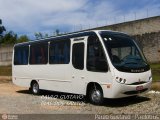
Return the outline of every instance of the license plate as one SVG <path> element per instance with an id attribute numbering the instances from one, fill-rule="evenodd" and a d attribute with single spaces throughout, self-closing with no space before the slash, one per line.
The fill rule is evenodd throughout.
<path id="1" fill-rule="evenodd" d="M 136 89 L 138 91 L 143 89 L 143 86 L 137 86 Z"/>

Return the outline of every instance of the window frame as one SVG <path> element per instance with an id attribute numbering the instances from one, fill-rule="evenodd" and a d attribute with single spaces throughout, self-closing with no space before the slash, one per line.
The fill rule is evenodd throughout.
<path id="1" fill-rule="evenodd" d="M 27 65 L 29 64 L 29 54 L 30 50 L 29 49 L 29 45 L 23 45 L 19 46 L 15 46 L 14 49 L 14 53 L 13 64 L 14 66 Z M 25 46 L 26 48 L 25 49 L 28 49 L 27 61 L 26 64 L 15 64 L 15 59 L 16 53 L 16 49 L 23 49 Z"/>
<path id="2" fill-rule="evenodd" d="M 109 66 L 106 54 L 104 49 L 105 49 L 102 44 L 104 43 L 100 41 L 99 37 L 95 34 L 96 35 L 93 35 L 88 36 L 87 43 L 86 41 L 87 45 L 86 56 L 86 70 L 90 72 L 98 72 L 101 73 L 99 72 L 103 73 L 107 73 L 109 70 Z M 93 36 L 97 38 L 98 38 L 99 45 L 101 46 L 101 52 L 103 52 L 105 61 L 106 61 L 106 65 L 107 69 L 103 71 L 101 70 L 89 70 L 88 67 L 88 54 L 89 50 L 88 52 L 89 48 L 88 46 L 90 45 L 88 45 L 89 39 L 91 36 Z"/>
<path id="3" fill-rule="evenodd" d="M 29 56 L 29 65 L 47 65 L 49 60 L 48 61 L 48 51 L 49 53 L 48 49 L 49 45 L 48 41 L 46 42 L 39 42 L 31 44 L 30 43 Z M 48 47 L 46 49 L 47 53 L 45 53 L 44 52 L 44 56 L 46 54 L 46 61 L 47 59 L 46 63 L 37 63 L 39 64 L 35 63 L 31 63 L 32 53 L 31 54 L 32 50 L 31 52 L 32 47 L 38 46 L 36 45 L 41 46 L 43 46 Z M 45 45 L 46 45 L 47 46 L 45 46 Z M 36 56 L 35 57 L 36 59 Z"/>
<path id="4" fill-rule="evenodd" d="M 85 43 L 83 42 L 76 42 L 78 43 L 73 43 L 72 46 L 72 65 L 75 69 L 80 70 L 84 70 L 85 68 L 85 61 L 84 63 L 85 59 Z M 73 46 L 77 44 L 83 44 L 83 68 L 77 68 L 74 66 L 73 59 L 73 52 L 75 51 L 73 47 L 75 47 Z"/>
<path id="5" fill-rule="evenodd" d="M 51 65 L 65 65 L 70 64 L 71 59 L 70 55 L 71 57 L 71 40 L 68 38 L 64 39 L 58 39 L 60 40 L 56 39 L 56 40 L 49 41 L 49 46 L 48 51 L 49 49 L 48 56 L 48 63 Z M 51 63 L 51 58 L 50 60 L 51 54 L 50 56 L 51 50 L 51 45 L 55 43 L 58 44 L 59 43 L 63 44 L 60 42 L 68 42 L 67 45 L 69 42 L 69 57 L 68 55 L 69 59 L 65 64 L 65 62 L 61 63 Z M 65 45 L 64 43 L 63 45 Z M 65 59 L 65 58 L 64 57 L 64 59 Z"/>

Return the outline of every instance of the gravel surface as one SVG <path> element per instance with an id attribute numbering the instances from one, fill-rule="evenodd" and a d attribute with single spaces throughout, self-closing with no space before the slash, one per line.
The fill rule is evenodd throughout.
<path id="1" fill-rule="evenodd" d="M 150 92 L 137 97 L 133 97 L 120 99 L 106 99 L 103 105 L 101 106 L 96 106 L 82 101 L 82 96 L 80 96 L 78 100 L 72 99 L 74 98 L 78 96 L 79 95 L 75 95 L 60 93 L 45 91 L 44 90 L 40 96 L 33 96 L 33 95 L 29 93 L 28 88 L 24 88 L 14 85 L 10 82 L 8 83 L 4 83 L 0 82 L 0 113 L 3 114 L 5 113 L 10 114 L 63 114 L 159 114 L 160 112 L 160 92 L 150 91 Z M 65 100 L 69 98 L 71 99 L 67 100 Z M 68 95 L 68 97 L 64 97 Z"/>

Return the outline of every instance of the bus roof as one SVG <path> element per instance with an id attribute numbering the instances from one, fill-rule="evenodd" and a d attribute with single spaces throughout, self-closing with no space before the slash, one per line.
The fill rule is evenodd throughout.
<path id="1" fill-rule="evenodd" d="M 34 40 L 27 42 L 26 42 L 15 44 L 15 46 L 28 45 L 29 44 L 41 42 L 44 42 L 56 39 L 62 39 L 65 38 L 63 39 L 78 37 L 92 35 L 96 33 L 97 32 L 102 32 L 100 31 L 104 32 L 104 31 L 109 33 L 107 34 L 116 34 L 114 33 L 123 34 L 127 35 L 125 33 L 116 31 L 106 30 L 90 30 L 88 31 L 82 31 L 69 33 L 56 36 L 53 36 L 45 38 Z"/>

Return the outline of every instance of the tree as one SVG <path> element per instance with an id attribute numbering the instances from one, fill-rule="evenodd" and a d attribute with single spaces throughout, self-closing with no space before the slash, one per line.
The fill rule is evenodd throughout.
<path id="1" fill-rule="evenodd" d="M 19 37 L 16 42 L 17 43 L 27 42 L 30 41 L 27 35 L 23 35 Z"/>
<path id="2" fill-rule="evenodd" d="M 56 29 L 55 33 L 57 34 L 55 35 L 60 35 L 60 33 L 59 29 Z"/>
<path id="3" fill-rule="evenodd" d="M 6 27 L 2 26 L 2 20 L 0 18 L 0 45 L 2 42 L 3 36 L 3 32 L 7 30 L 4 28 Z"/>
<path id="4" fill-rule="evenodd" d="M 0 34 L 1 36 L 3 32 L 6 31 L 6 30 L 4 26 L 2 26 L 2 20 L 0 18 Z"/>
<path id="5" fill-rule="evenodd" d="M 47 33 L 36 32 L 34 35 L 35 35 L 36 39 L 48 38 L 48 37 L 52 36 L 52 35 L 50 35 Z M 53 31 L 53 35 L 54 36 L 62 35 L 62 32 L 61 34 L 59 29 L 56 29 L 54 33 Z"/>
<path id="6" fill-rule="evenodd" d="M 36 39 L 42 39 L 43 38 L 43 34 L 40 32 L 36 32 L 35 35 Z"/>
<path id="7" fill-rule="evenodd" d="M 46 38 L 50 36 L 46 33 L 44 36 Z"/>
<path id="8" fill-rule="evenodd" d="M 4 35 L 2 40 L 1 43 L 2 44 L 15 44 L 17 41 L 17 34 L 16 34 L 12 31 L 7 32 L 5 35 Z"/>
<path id="9" fill-rule="evenodd" d="M 17 35 L 18 34 L 16 34 L 12 31 L 6 32 L 4 35 L 3 32 L 7 30 L 4 28 L 6 27 L 2 26 L 2 21 L 0 18 L 0 44 L 6 45 L 7 44 L 12 44 L 24 42 L 28 42 L 29 40 L 29 38 L 25 35 L 23 35 L 18 38 Z"/>

